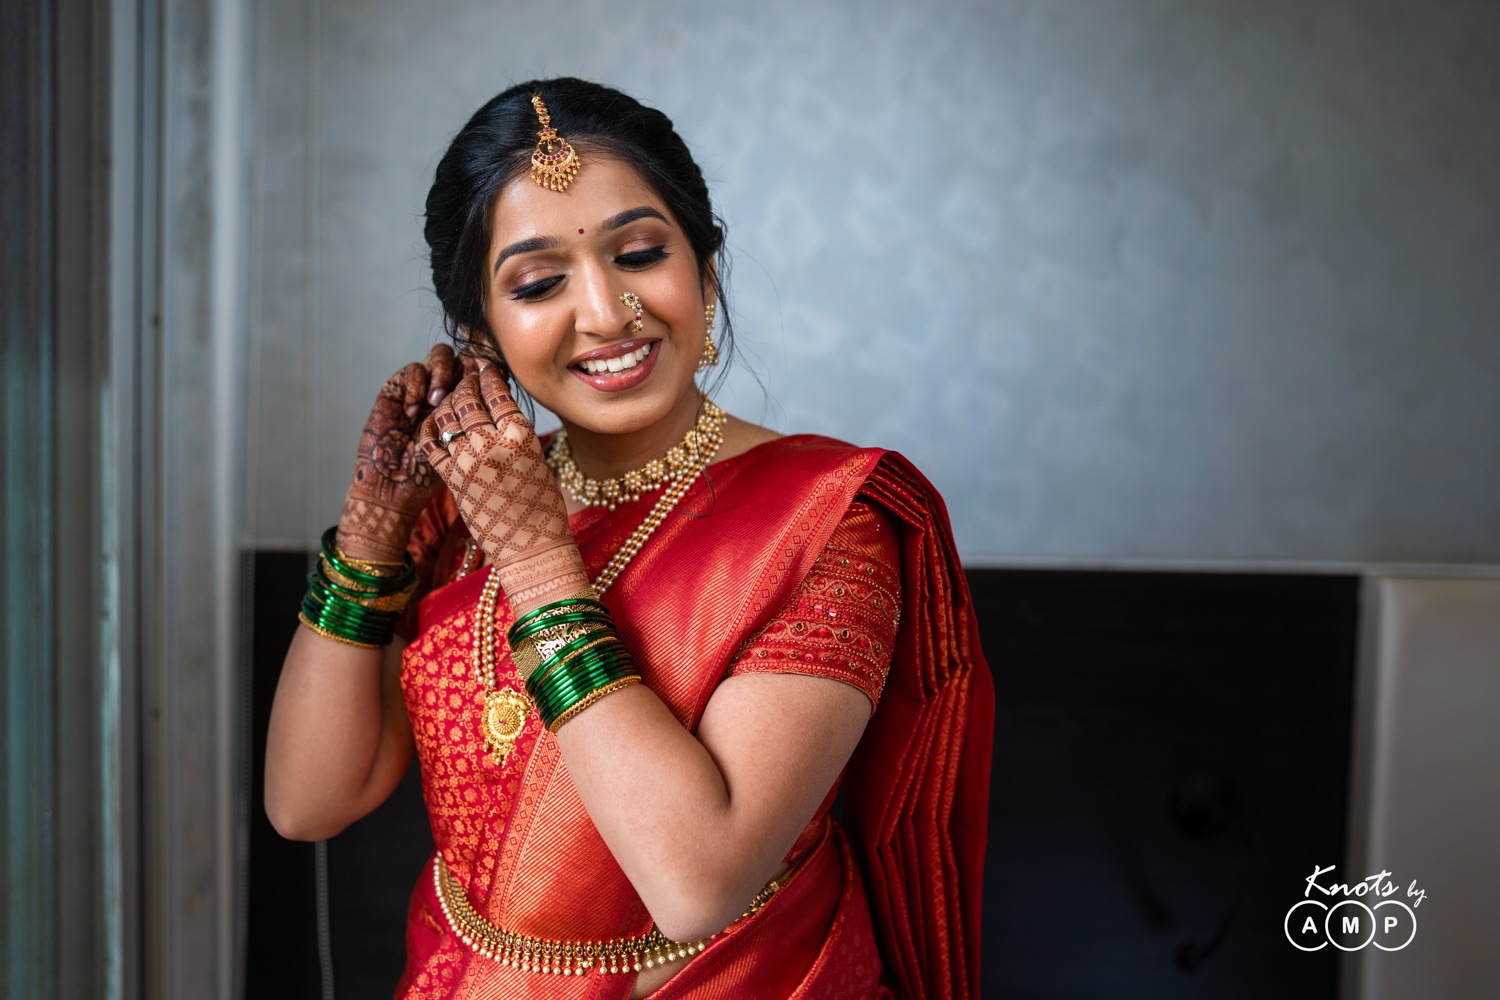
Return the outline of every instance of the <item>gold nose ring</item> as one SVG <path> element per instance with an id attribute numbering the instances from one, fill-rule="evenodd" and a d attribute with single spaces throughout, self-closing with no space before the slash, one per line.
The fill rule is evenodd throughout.
<path id="1" fill-rule="evenodd" d="M 635 317 L 631 324 L 632 332 L 637 335 L 644 331 L 643 314 L 643 308 L 640 298 L 634 292 L 625 292 L 620 297 L 620 301 L 628 307 L 634 310 Z"/>

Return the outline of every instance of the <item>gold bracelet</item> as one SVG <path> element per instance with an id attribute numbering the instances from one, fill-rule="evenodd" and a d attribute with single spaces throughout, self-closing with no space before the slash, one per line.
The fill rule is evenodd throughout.
<path id="1" fill-rule="evenodd" d="M 594 690 L 563 712 L 549 727 L 550 732 L 556 733 L 567 722 L 571 720 L 584 710 L 603 698 L 624 688 L 641 682 L 640 675 L 630 675 L 610 682 Z"/>
<path id="2" fill-rule="evenodd" d="M 359 642 L 334 633 L 318 625 L 309 619 L 304 613 L 299 611 L 298 618 L 301 623 L 319 635 L 331 640 L 354 647 L 379 650 L 385 648 L 379 645 Z"/>
<path id="3" fill-rule="evenodd" d="M 574 640 L 593 633 L 608 630 L 608 626 L 598 622 L 577 622 L 552 626 L 523 641 L 520 646 L 512 648 L 512 657 L 518 671 L 524 679 L 529 678 L 551 654 Z M 541 643 L 547 643 L 546 649 L 538 648 Z"/>
<path id="4" fill-rule="evenodd" d="M 344 599 L 349 600 L 371 610 L 382 611 L 403 611 L 418 587 L 420 580 L 415 579 L 402 590 L 396 593 L 379 596 L 359 596 L 339 594 Z M 320 567 L 329 582 L 360 595 L 370 594 L 371 590 L 368 586 L 353 580 L 339 572 L 326 558 L 320 554 Z"/>
<path id="5" fill-rule="evenodd" d="M 405 560 L 387 561 L 360 559 L 348 556 L 334 540 L 330 543 L 336 557 L 356 570 L 372 575 L 397 576 L 405 564 Z"/>

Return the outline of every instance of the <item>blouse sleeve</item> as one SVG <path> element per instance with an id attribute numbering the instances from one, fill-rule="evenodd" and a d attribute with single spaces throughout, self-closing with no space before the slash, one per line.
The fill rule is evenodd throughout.
<path id="1" fill-rule="evenodd" d="M 861 501 L 853 502 L 805 579 L 777 615 L 740 647 L 728 668 L 727 675 L 762 672 L 807 674 L 838 679 L 861 690 L 870 700 L 872 713 L 879 700 L 891 661 L 900 612 L 899 549 L 896 531 L 885 515 Z"/>

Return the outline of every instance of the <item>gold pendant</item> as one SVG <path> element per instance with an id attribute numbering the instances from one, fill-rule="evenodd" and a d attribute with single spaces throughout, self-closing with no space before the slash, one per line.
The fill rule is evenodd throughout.
<path id="1" fill-rule="evenodd" d="M 521 693 L 509 687 L 485 691 L 482 727 L 486 742 L 486 748 L 496 766 L 502 766 L 518 740 L 531 707 L 529 699 Z"/>

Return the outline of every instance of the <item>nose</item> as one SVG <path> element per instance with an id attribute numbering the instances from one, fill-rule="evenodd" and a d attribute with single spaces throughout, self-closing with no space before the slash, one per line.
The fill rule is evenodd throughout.
<path id="1" fill-rule="evenodd" d="M 622 296 L 626 291 L 613 274 L 600 267 L 590 267 L 578 276 L 580 280 L 575 283 L 579 296 L 575 310 L 575 327 L 578 332 L 611 339 L 632 335 L 636 314 L 634 309 L 622 302 Z"/>

